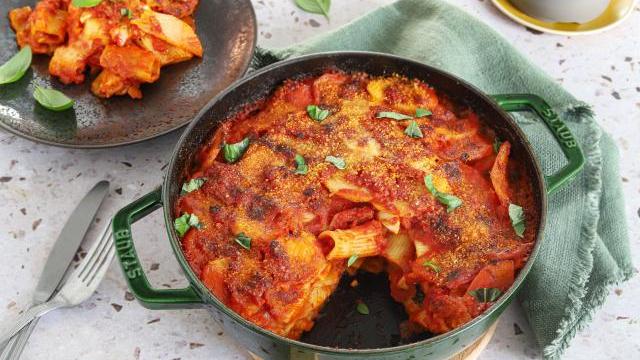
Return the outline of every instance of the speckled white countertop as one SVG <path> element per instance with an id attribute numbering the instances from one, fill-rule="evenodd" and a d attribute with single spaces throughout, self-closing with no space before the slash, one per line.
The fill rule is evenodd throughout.
<path id="1" fill-rule="evenodd" d="M 0 323 L 4 324 L 28 307 L 34 287 L 46 257 L 64 222 L 83 195 L 97 180 L 111 180 L 112 190 L 96 223 L 103 227 L 107 215 L 160 184 L 163 170 L 179 133 L 174 133 L 141 144 L 106 150 L 69 150 L 33 143 L 0 130 L 0 284 Z M 454 0 L 455 3 L 492 26 L 509 39 L 516 47 L 579 98 L 592 104 L 605 129 L 613 134 L 622 152 L 622 172 L 632 249 L 636 264 L 640 263 L 640 81 L 640 9 L 636 8 L 626 23 L 605 33 L 586 37 L 568 37 L 533 33 L 510 21 L 493 8 L 489 0 Z M 95 295 L 80 307 L 53 312 L 42 319 L 24 354 L 25 359 L 247 359 L 247 354 L 212 319 L 205 310 L 150 311 L 143 308 L 129 294 L 119 268 L 114 263 Z M 640 359 L 640 276 L 630 281 L 616 288 L 589 328 L 578 335 L 565 355 L 572 359 Z M 254 0 L 259 26 L 259 44 L 263 46 L 284 46 L 336 27 L 391 0 L 333 0 L 330 24 L 322 17 L 300 12 L 290 0 Z M 176 287 L 186 283 L 169 248 L 160 214 L 155 213 L 134 226 L 134 235 L 138 239 L 140 254 L 153 282 L 159 286 Z M 517 304 L 512 304 L 500 321 L 496 334 L 481 359 L 539 358 L 540 354 Z"/>

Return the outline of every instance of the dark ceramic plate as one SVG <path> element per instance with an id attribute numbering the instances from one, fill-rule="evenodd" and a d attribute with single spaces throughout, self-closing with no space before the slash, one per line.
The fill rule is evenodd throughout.
<path id="1" fill-rule="evenodd" d="M 203 58 L 163 67 L 158 82 L 142 85 L 143 100 L 134 100 L 124 96 L 101 100 L 90 93 L 91 77 L 81 85 L 64 85 L 49 75 L 47 70 L 50 57 L 41 55 L 35 56 L 30 70 L 16 83 L 0 86 L 0 126 L 11 132 L 32 140 L 65 147 L 90 148 L 117 146 L 142 141 L 167 133 L 188 123 L 214 96 L 243 75 L 249 66 L 256 40 L 256 19 L 250 0 L 201 0 L 195 14 L 196 30 L 204 49 Z M 10 28 L 7 14 L 12 8 L 35 4 L 37 0 L 2 0 L 0 4 L 0 64 L 10 58 L 17 50 L 14 33 Z M 35 85 L 52 87 L 62 91 L 76 101 L 73 110 L 53 112 L 40 107 L 31 96 Z"/>

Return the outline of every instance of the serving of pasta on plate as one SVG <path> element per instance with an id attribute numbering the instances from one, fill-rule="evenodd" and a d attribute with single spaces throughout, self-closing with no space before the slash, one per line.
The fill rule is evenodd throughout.
<path id="1" fill-rule="evenodd" d="M 142 98 L 140 84 L 157 82 L 162 66 L 189 60 L 194 57 L 202 57 L 203 51 L 202 45 L 194 29 L 193 13 L 198 4 L 198 0 L 41 0 L 33 7 L 27 6 L 14 9 L 9 12 L 10 23 L 20 47 L 30 46 L 33 53 L 51 55 L 48 72 L 65 84 L 80 84 L 87 80 L 87 75 L 92 76 L 91 92 L 99 97 L 106 98 L 121 95 L 127 95 L 135 99 Z"/>
<path id="2" fill-rule="evenodd" d="M 520 161 L 511 154 L 511 143 L 501 140 L 470 108 L 457 105 L 425 83 L 395 75 L 381 76 L 329 70 L 320 75 L 287 80 L 271 96 L 250 105 L 222 123 L 195 157 L 174 209 L 174 229 L 181 238 L 183 252 L 194 272 L 220 301 L 248 320 L 279 335 L 297 339 L 313 327 L 315 319 L 343 277 L 358 271 L 386 272 L 392 299 L 403 305 L 408 317 L 405 328 L 407 334 L 426 332 L 440 334 L 462 326 L 491 306 L 511 285 L 531 253 L 539 223 L 530 177 Z M 361 299 L 352 308 L 365 316 L 367 299 Z"/>

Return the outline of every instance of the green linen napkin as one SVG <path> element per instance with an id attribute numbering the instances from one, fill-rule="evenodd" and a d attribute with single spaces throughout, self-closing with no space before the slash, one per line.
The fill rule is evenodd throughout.
<path id="1" fill-rule="evenodd" d="M 594 119 L 589 106 L 577 100 L 514 49 L 508 42 L 487 26 L 456 7 L 439 0 L 402 0 L 378 9 L 336 30 L 303 43 L 280 49 L 259 49 L 254 60 L 254 67 L 260 67 L 284 58 L 319 52 L 343 50 L 358 50 L 390 53 L 410 58 L 439 68 L 461 77 L 489 94 L 512 93 L 532 93 L 542 96 L 563 117 L 582 146 L 586 159 L 584 171 L 570 184 L 550 197 L 548 217 L 541 251 L 519 295 L 522 306 L 545 357 L 550 359 L 559 358 L 575 334 L 589 322 L 595 310 L 603 304 L 612 285 L 630 278 L 634 272 L 630 257 L 618 163 L 618 152 L 610 136 L 602 131 Z M 533 145 L 546 173 L 550 173 L 562 166 L 565 160 L 553 138 L 542 123 L 530 115 L 524 113 L 514 116 Z"/>

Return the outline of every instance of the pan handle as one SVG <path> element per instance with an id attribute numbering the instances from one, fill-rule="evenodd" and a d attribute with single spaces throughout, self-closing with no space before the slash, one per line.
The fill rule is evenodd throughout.
<path id="1" fill-rule="evenodd" d="M 569 163 L 552 175 L 545 175 L 545 180 L 548 194 L 550 194 L 567 184 L 582 170 L 585 160 L 580 146 L 569 129 L 550 106 L 543 99 L 536 95 L 528 94 L 502 94 L 491 96 L 502 109 L 509 112 L 529 110 L 535 112 L 544 122 L 551 131 L 557 141 Z"/>
<path id="2" fill-rule="evenodd" d="M 147 279 L 135 249 L 131 233 L 131 224 L 141 219 L 162 206 L 161 189 L 158 188 L 136 200 L 119 211 L 113 219 L 113 233 L 117 255 L 129 287 L 134 295 L 144 307 L 152 309 L 179 308 L 191 308 L 203 303 L 193 285 L 182 289 L 156 289 L 151 286 Z"/>

